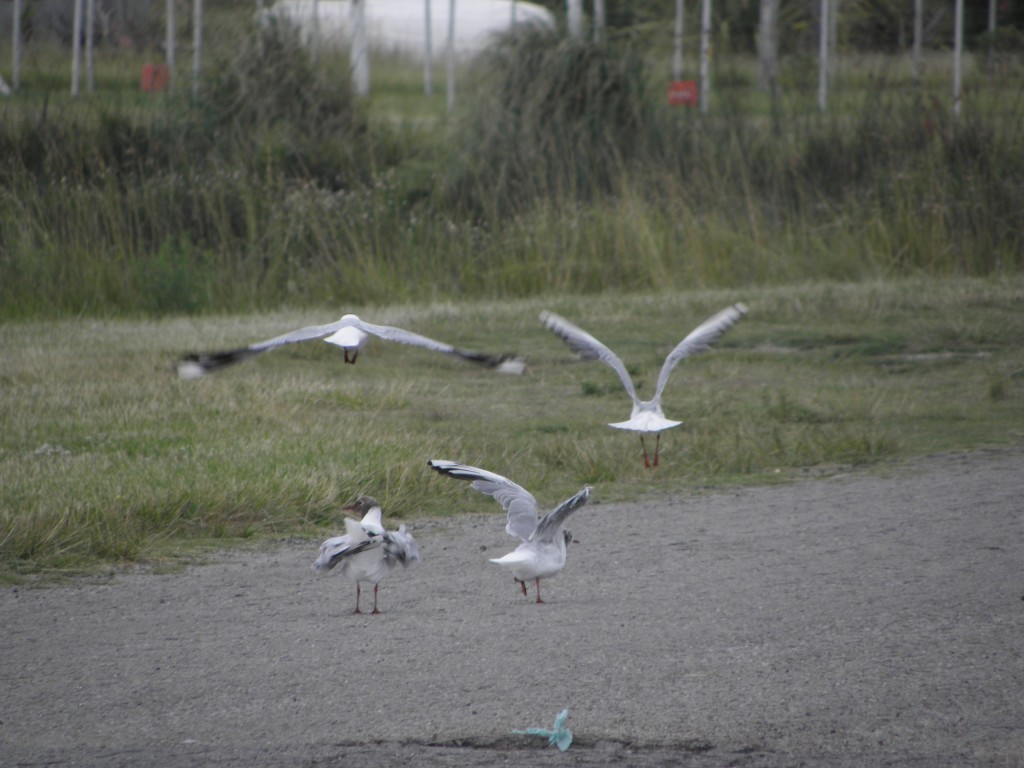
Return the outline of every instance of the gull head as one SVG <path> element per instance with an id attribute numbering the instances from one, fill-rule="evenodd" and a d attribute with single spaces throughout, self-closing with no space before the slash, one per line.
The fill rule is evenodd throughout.
<path id="1" fill-rule="evenodd" d="M 366 495 L 362 495 L 352 502 L 342 508 L 343 510 L 358 513 L 360 517 L 364 516 L 371 509 L 375 507 L 380 507 L 379 503 L 374 497 Z"/>

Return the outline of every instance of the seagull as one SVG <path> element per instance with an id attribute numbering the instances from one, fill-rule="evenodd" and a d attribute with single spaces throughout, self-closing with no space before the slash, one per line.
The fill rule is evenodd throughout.
<path id="1" fill-rule="evenodd" d="M 705 351 L 747 312 L 747 307 L 740 302 L 717 313 L 688 334 L 667 356 L 659 373 L 653 398 L 645 401 L 640 399 L 626 367 L 618 356 L 593 336 L 556 314 L 545 311 L 540 314 L 541 322 L 561 338 L 584 360 L 598 359 L 614 369 L 633 402 L 630 419 L 624 422 L 610 423 L 611 427 L 639 432 L 646 468 L 652 467 L 644 440 L 644 433 L 656 432 L 656 442 L 652 465 L 657 468 L 661 431 L 679 425 L 683 422 L 666 419 L 662 411 L 661 396 L 671 374 L 677 364 L 687 357 Z"/>
<path id="2" fill-rule="evenodd" d="M 371 336 L 408 345 L 416 346 L 451 355 L 492 368 L 501 373 L 521 374 L 525 369 L 525 361 L 513 354 L 495 356 L 458 348 L 400 328 L 368 323 L 353 314 L 346 314 L 334 323 L 306 327 L 245 347 L 219 352 L 186 355 L 179 360 L 177 367 L 179 377 L 183 379 L 199 378 L 208 373 L 246 360 L 268 350 L 287 344 L 320 339 L 344 349 L 345 363 L 355 364 L 360 350 Z"/>
<path id="3" fill-rule="evenodd" d="M 471 487 L 496 499 L 509 515 L 505 531 L 523 541 L 514 551 L 499 558 L 489 560 L 512 572 L 515 582 L 519 584 L 524 596 L 528 595 L 526 581 L 534 580 L 536 588 L 536 603 L 543 603 L 540 593 L 540 579 L 554 576 L 564 568 L 568 544 L 574 541 L 570 532 L 562 527 L 568 516 L 588 501 L 591 489 L 586 487 L 538 520 L 537 503 L 532 494 L 506 478 L 486 470 L 446 460 L 429 460 L 428 465 L 439 473 L 455 478 L 473 481 Z"/>
<path id="4" fill-rule="evenodd" d="M 418 547 L 412 535 L 407 532 L 404 524 L 396 531 L 386 531 L 382 524 L 382 510 L 378 501 L 371 496 L 361 496 L 343 509 L 362 513 L 362 519 L 358 522 L 350 517 L 345 519 L 347 534 L 327 539 L 321 546 L 319 556 L 312 566 L 314 570 L 323 571 L 339 566 L 342 573 L 355 582 L 357 587 L 355 613 L 360 613 L 361 582 L 373 583 L 374 604 L 371 613 L 378 614 L 377 600 L 379 583 L 399 565 L 406 566 L 420 559 Z"/>

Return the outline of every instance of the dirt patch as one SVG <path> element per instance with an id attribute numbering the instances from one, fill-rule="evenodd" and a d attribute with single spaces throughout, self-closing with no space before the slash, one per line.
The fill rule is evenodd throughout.
<path id="1" fill-rule="evenodd" d="M 594 503 L 576 513 L 567 569 L 544 586 L 545 605 L 533 605 L 487 558 L 510 549 L 498 505 L 482 497 L 480 515 L 414 525 L 425 561 L 383 583 L 380 616 L 352 615 L 354 588 L 342 578 L 310 571 L 319 542 L 291 542 L 248 552 L 225 552 L 214 562 L 173 574 L 124 573 L 108 582 L 0 590 L 0 764 L 102 766 L 430 766 L 521 765 L 864 766 L 1024 766 L 1024 447 L 931 457 L 907 464 L 790 485 L 675 496 L 628 505 Z M 576 740 L 566 754 L 512 729 L 549 726 L 564 706 Z"/>

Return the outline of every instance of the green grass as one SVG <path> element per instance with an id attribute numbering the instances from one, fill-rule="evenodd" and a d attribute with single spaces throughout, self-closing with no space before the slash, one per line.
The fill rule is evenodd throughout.
<path id="1" fill-rule="evenodd" d="M 372 307 L 361 308 L 363 316 L 485 351 L 517 350 L 531 363 L 523 377 L 505 377 L 420 350 L 379 342 L 367 348 L 356 366 L 346 366 L 330 345 L 311 343 L 277 351 L 198 381 L 178 381 L 171 369 L 177 354 L 245 343 L 339 314 L 335 307 L 189 319 L 28 322 L 0 325 L 4 364 L 0 384 L 0 578 L 68 572 L 102 563 L 167 562 L 203 546 L 285 534 L 316 536 L 338 529 L 341 504 L 364 492 L 380 497 L 392 520 L 472 510 L 501 512 L 460 485 L 438 480 L 425 466 L 429 458 L 452 458 L 506 474 L 535 492 L 542 505 L 552 505 L 589 482 L 602 502 L 722 485 L 791 478 L 812 467 L 824 471 L 942 451 L 1019 442 L 1024 436 L 1024 279 L 914 279 L 856 284 L 824 283 L 792 287 Z M 661 469 L 643 470 L 637 436 L 604 426 L 628 416 L 628 402 L 610 369 L 598 363 L 580 363 L 536 319 L 546 307 L 580 323 L 622 356 L 643 392 L 649 393 L 665 353 L 700 320 L 735 299 L 747 301 L 751 313 L 709 353 L 681 364 L 665 392 L 665 413 L 686 423 L 663 434 Z"/>

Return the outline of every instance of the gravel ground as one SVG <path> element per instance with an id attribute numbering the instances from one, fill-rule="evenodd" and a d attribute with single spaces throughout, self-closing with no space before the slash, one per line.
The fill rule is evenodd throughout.
<path id="1" fill-rule="evenodd" d="M 319 542 L 290 542 L 218 554 L 210 562 L 167 575 L 132 569 L 103 582 L 79 581 L 51 588 L 0 589 L 0 766 L 381 766 L 574 765 L 701 766 L 1024 766 L 1024 446 L 1006 449 L 934 456 L 906 464 L 785 485 L 669 496 L 631 505 L 591 503 L 570 520 L 577 539 L 564 572 L 544 585 L 545 605 L 536 605 L 487 559 L 510 550 L 499 505 L 481 495 L 479 515 L 415 523 L 424 561 L 383 583 L 379 616 L 353 615 L 354 589 L 342 576 L 310 571 Z M 565 754 L 513 729 L 549 725 L 564 706 L 576 741 Z"/>

